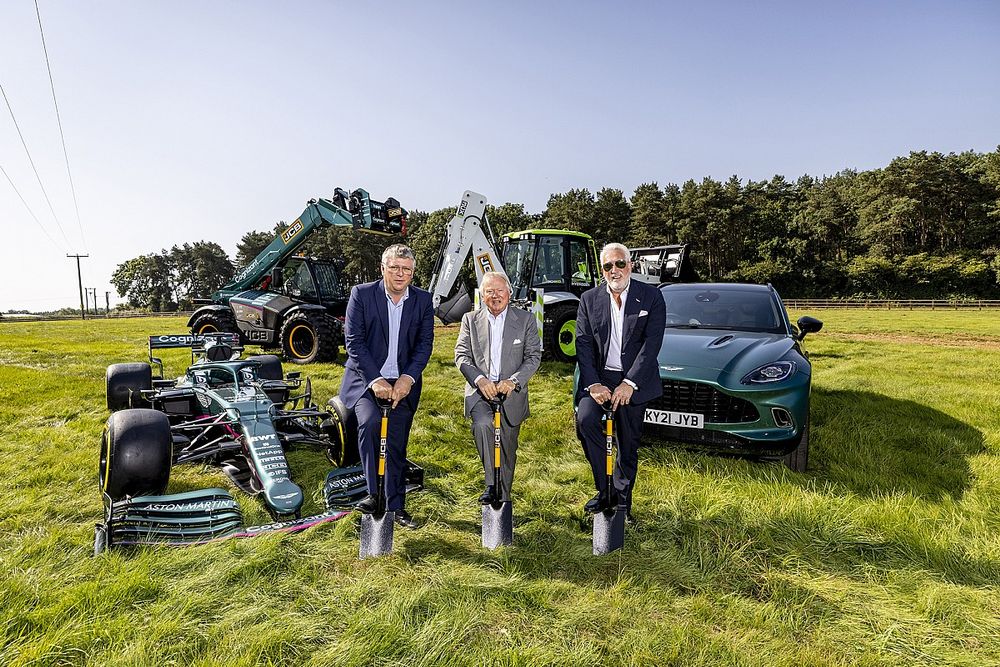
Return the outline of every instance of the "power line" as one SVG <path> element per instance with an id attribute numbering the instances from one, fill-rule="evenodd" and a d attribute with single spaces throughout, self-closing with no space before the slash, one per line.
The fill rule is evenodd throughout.
<path id="1" fill-rule="evenodd" d="M 72 245 L 65 233 L 55 212 L 46 190 L 41 179 L 15 116 L 8 98 L 1 83 L 0 86 L 0 92 L 4 99 L 27 156 L 46 201 L 58 228 L 68 246 Z"/>
<path id="2" fill-rule="evenodd" d="M 50 86 L 65 160 L 69 182 L 71 189 L 76 216 L 80 233 L 80 237 L 85 250 L 88 248 L 83 231 L 75 187 L 70 167 L 64 134 L 55 91 L 53 78 L 46 46 L 38 2 L 39 1 L 35 0 L 36 13 L 46 65 L 50 82 Z"/>
<path id="3" fill-rule="evenodd" d="M 32 218 L 38 225 L 41 230 L 52 243 L 58 247 L 60 245 L 48 232 L 36 216 L 31 208 L 21 194 L 5 170 L 0 165 L 0 173 L 3 173 L 8 182 L 23 204 Z"/>

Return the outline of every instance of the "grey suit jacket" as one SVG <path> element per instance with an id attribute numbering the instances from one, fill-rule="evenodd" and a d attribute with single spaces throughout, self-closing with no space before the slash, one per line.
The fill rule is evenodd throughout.
<path id="1" fill-rule="evenodd" d="M 504 323 L 499 380 L 515 379 L 521 387 L 520 391 L 514 392 L 504 402 L 503 413 L 508 423 L 516 427 L 529 416 L 528 399 L 528 381 L 539 367 L 541 359 L 541 346 L 533 314 L 516 307 L 508 306 Z M 465 388 L 465 415 L 469 416 L 474 405 L 483 399 L 473 381 L 481 374 L 489 378 L 490 352 L 488 309 L 484 307 L 477 311 L 466 313 L 463 317 L 455 351 L 455 363 L 467 381 Z"/>

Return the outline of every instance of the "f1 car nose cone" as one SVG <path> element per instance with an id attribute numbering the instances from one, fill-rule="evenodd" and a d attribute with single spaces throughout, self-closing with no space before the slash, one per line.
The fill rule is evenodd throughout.
<path id="1" fill-rule="evenodd" d="M 284 514 L 297 512 L 301 507 L 304 499 L 303 494 L 299 486 L 289 480 L 281 480 L 273 483 L 270 487 L 265 490 L 266 499 L 268 506 L 274 509 L 277 513 Z"/>

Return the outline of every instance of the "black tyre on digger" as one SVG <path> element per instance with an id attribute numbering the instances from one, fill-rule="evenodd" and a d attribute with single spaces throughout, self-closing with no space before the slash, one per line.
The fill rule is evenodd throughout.
<path id="1" fill-rule="evenodd" d="M 576 336 L 575 331 L 578 302 L 574 301 L 569 303 L 561 303 L 553 306 L 546 314 L 544 325 L 544 348 L 546 355 L 557 361 L 564 362 L 573 362 L 576 358 Z"/>
<path id="2" fill-rule="evenodd" d="M 304 364 L 316 361 L 327 362 L 336 360 L 339 353 L 340 337 L 338 333 L 340 329 L 338 322 L 324 312 L 304 310 L 294 313 L 287 318 L 281 328 L 280 337 L 281 350 L 286 360 L 298 364 Z"/>
<path id="3" fill-rule="evenodd" d="M 204 334 L 220 332 L 240 333 L 236 320 L 231 312 L 220 310 L 215 310 L 203 314 L 197 317 L 190 327 L 193 334 Z"/>

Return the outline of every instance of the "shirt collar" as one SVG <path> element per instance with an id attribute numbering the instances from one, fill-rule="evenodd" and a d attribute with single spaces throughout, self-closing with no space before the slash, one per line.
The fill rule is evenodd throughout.
<path id="1" fill-rule="evenodd" d="M 509 307 L 508 305 L 499 315 L 494 316 L 491 311 L 487 308 L 487 316 L 490 320 L 495 322 L 498 321 L 503 321 Z"/>
<path id="2" fill-rule="evenodd" d="M 627 294 L 631 285 L 631 278 L 630 276 L 625 288 L 621 293 L 622 298 L 623 302 Z M 613 294 L 610 287 L 610 284 L 606 283 L 606 290 L 609 295 Z"/>
<path id="3" fill-rule="evenodd" d="M 386 288 L 383 282 L 383 287 L 385 295 L 387 299 L 392 305 L 397 307 L 403 303 L 409 296 L 409 287 L 408 285 L 403 295 L 398 304 L 392 301 L 392 297 Z"/>

